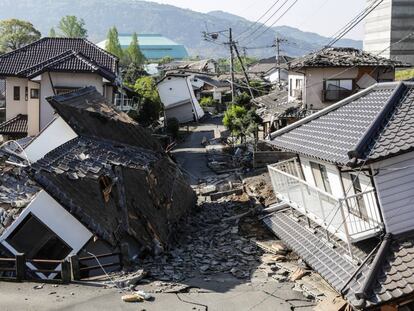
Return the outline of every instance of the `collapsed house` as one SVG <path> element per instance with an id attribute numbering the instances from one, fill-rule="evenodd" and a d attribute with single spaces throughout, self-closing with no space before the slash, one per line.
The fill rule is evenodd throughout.
<path id="1" fill-rule="evenodd" d="M 180 124 L 195 121 L 199 121 L 204 116 L 204 112 L 199 103 L 194 92 L 194 88 L 191 81 L 193 75 L 188 73 L 172 73 L 167 75 L 157 83 L 158 92 L 162 103 L 164 107 L 164 111 L 166 120 L 174 118 L 178 120 Z"/>
<path id="2" fill-rule="evenodd" d="M 49 103 L 57 113 L 51 123 L 32 140 L 16 147 L 12 143 L 3 151 L 9 167 L 1 177 L 0 202 L 9 206 L 2 213 L 3 232 L 0 237 L 0 245 L 6 255 L 25 254 L 27 258 L 62 260 L 71 254 L 90 251 L 99 252 L 121 251 L 126 258 L 166 248 L 171 240 L 175 225 L 195 204 L 195 195 L 176 164 L 170 159 L 150 133 L 111 105 L 91 86 L 65 95 L 48 98 Z M 14 189 L 3 181 L 14 179 L 19 180 Z M 46 275 L 37 273 L 40 278 L 53 278 L 54 274 Z M 31 263 L 28 268 L 35 269 Z"/>
<path id="3" fill-rule="evenodd" d="M 251 100 L 252 104 L 257 108 L 256 112 L 262 121 L 264 135 L 266 136 L 272 132 L 295 122 L 300 119 L 305 117 L 308 111 L 304 109 L 302 103 L 299 101 L 288 101 L 288 90 L 281 88 L 283 89 L 277 89 L 266 95 L 255 98 Z"/>
<path id="4" fill-rule="evenodd" d="M 291 152 L 297 155 L 291 159 L 268 166 L 274 190 L 281 202 L 274 207 L 274 212 L 263 220 L 269 228 L 298 254 L 335 289 L 354 309 L 366 309 L 397 310 L 414 302 L 414 240 L 413 236 L 414 156 L 414 83 L 378 83 L 323 110 L 271 134 L 269 144 L 283 151 Z"/>

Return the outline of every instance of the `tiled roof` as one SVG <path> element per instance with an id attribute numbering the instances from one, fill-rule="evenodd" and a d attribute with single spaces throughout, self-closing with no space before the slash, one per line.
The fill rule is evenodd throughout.
<path id="1" fill-rule="evenodd" d="M 358 266 L 347 257 L 347 247 L 341 240 L 336 242 L 338 247 L 332 248 L 333 244 L 326 241 L 326 234 L 322 231 L 314 230 L 313 232 L 305 227 L 309 226 L 305 219 L 298 218 L 298 214 L 294 218 L 290 216 L 291 210 L 274 213 L 268 217 L 263 219 L 264 223 L 281 239 L 292 249 L 305 260 L 308 265 L 317 272 L 334 288 L 339 292 L 345 284 L 356 270 Z M 364 245 L 366 249 L 361 249 L 354 246 L 355 255 L 362 261 L 368 252 L 372 249 L 372 245 Z M 314 223 L 311 224 L 316 227 Z"/>
<path id="2" fill-rule="evenodd" d="M 114 56 L 100 48 L 86 39 L 76 38 L 43 38 L 35 42 L 24 47 L 0 56 L 0 75 L 19 75 L 24 76 L 24 72 L 30 68 L 34 68 L 40 64 L 48 64 L 56 58 L 64 53 L 69 53 L 72 51 L 80 53 L 86 58 L 91 60 L 102 68 L 111 73 L 116 75 L 118 63 L 118 59 Z M 80 63 L 72 57 L 72 61 L 60 63 L 64 70 L 70 70 L 77 71 Z M 87 68 L 82 65 L 81 68 Z"/>
<path id="3" fill-rule="evenodd" d="M 248 69 L 248 73 L 253 74 L 265 74 L 274 69 L 278 66 L 277 65 L 276 57 L 274 56 L 268 58 L 259 60 L 259 61 L 251 65 Z M 288 56 L 281 55 L 279 58 L 280 65 L 285 65 L 294 60 L 294 58 Z"/>
<path id="4" fill-rule="evenodd" d="M 113 165 L 118 165 L 126 167 L 135 168 L 147 167 L 151 163 L 159 159 L 160 155 L 150 150 L 123 144 L 84 137 L 78 137 L 59 147 L 50 152 L 43 158 L 32 165 L 33 170 L 38 171 L 45 171 L 57 174 L 65 174 L 70 178 L 82 178 L 86 176 L 98 178 L 104 171 L 111 170 Z"/>
<path id="5" fill-rule="evenodd" d="M 29 78 L 32 78 L 46 71 L 55 71 L 62 72 L 66 71 L 73 72 L 73 71 L 80 72 L 96 72 L 100 74 L 104 77 L 111 81 L 114 81 L 116 77 L 114 73 L 101 66 L 91 59 L 79 52 L 69 50 L 57 56 L 47 60 L 32 67 L 23 70 L 17 73 L 18 76 L 25 76 Z"/>
<path id="6" fill-rule="evenodd" d="M 279 148 L 334 163 L 345 165 L 349 163 L 353 156 L 361 160 L 375 160 L 411 150 L 414 146 L 413 130 L 414 124 L 414 114 L 412 108 L 414 104 L 414 83 L 381 83 L 344 100 L 272 134 L 272 139 L 269 143 Z M 360 148 L 357 156 L 350 153 Z M 367 142 L 361 144 L 361 140 Z"/>
<path id="7" fill-rule="evenodd" d="M 414 295 L 414 238 L 412 234 L 404 235 L 392 238 L 389 246 L 382 255 L 382 261 L 379 266 L 377 272 L 373 276 L 373 280 L 365 294 L 366 297 L 358 299 L 354 294 L 360 292 L 362 284 L 365 282 L 373 262 L 372 260 L 362 267 L 359 272 L 352 281 L 344 293 L 351 304 L 360 308 L 367 308 L 387 303 L 395 300 Z"/>
<path id="8" fill-rule="evenodd" d="M 131 118 L 126 114 L 120 111 L 114 106 L 108 103 L 104 97 L 93 87 L 87 87 L 63 95 L 47 98 L 48 101 L 57 112 L 71 127 L 78 135 L 119 142 L 120 143 L 160 151 L 161 147 L 157 140 L 152 137 L 150 131 L 140 126 Z"/>
<path id="9" fill-rule="evenodd" d="M 290 113 L 294 113 L 299 112 L 301 106 L 301 102 L 297 101 L 288 101 L 288 94 L 287 90 L 278 90 L 269 94 L 261 96 L 254 99 L 252 101 L 258 108 L 255 112 L 265 121 L 270 121 L 270 118 L 275 117 L 281 117 L 285 115 L 290 115 Z"/>
<path id="10" fill-rule="evenodd" d="M 222 80 L 215 79 L 209 76 L 203 75 L 195 75 L 195 78 L 203 81 L 208 84 L 212 85 L 212 86 L 220 88 L 225 87 L 229 87 L 230 89 L 230 82 L 226 81 L 220 81 Z"/>
<path id="11" fill-rule="evenodd" d="M 390 67 L 405 67 L 406 65 L 401 62 L 374 55 L 364 51 L 353 48 L 330 47 L 291 61 L 288 67 L 291 70 L 303 68 L 335 67 L 371 66 Z"/>
<path id="12" fill-rule="evenodd" d="M 15 117 L 0 124 L 0 134 L 12 135 L 15 134 L 27 134 L 28 129 L 27 120 L 28 120 L 27 115 L 20 114 Z"/>
<path id="13" fill-rule="evenodd" d="M 346 258 L 344 249 L 340 247 L 334 247 L 323 241 L 323 236 L 316 231 L 311 231 L 306 228 L 308 224 L 305 220 L 290 217 L 291 210 L 274 213 L 263 220 L 267 226 L 306 262 L 309 266 L 317 272 L 334 288 L 340 293 L 355 307 L 359 309 L 372 308 L 406 297 L 414 295 L 414 234 L 406 234 L 391 238 L 390 246 L 382 253 L 377 239 L 371 239 L 358 246 L 353 245 L 354 255 L 363 263 L 359 266 Z M 365 283 L 370 279 L 372 271 L 374 271 L 373 278 L 368 287 L 364 299 L 358 296 Z M 372 270 L 377 254 L 382 259 L 377 270 Z"/>

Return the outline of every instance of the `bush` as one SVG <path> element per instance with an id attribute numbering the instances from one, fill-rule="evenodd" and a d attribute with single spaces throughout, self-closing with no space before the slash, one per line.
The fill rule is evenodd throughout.
<path id="1" fill-rule="evenodd" d="M 211 97 L 202 97 L 200 101 L 200 105 L 203 107 L 216 107 L 217 103 L 217 101 L 216 101 Z"/>
<path id="2" fill-rule="evenodd" d="M 259 118 L 253 109 L 248 110 L 244 107 L 234 104 L 232 104 L 224 114 L 223 123 L 226 128 L 232 133 L 232 135 L 243 140 L 246 137 L 251 135 L 255 136 L 258 130 Z"/>
<path id="3" fill-rule="evenodd" d="M 176 138 L 178 137 L 180 125 L 178 119 L 174 118 L 171 118 L 167 119 L 167 124 L 166 128 L 167 132 L 171 134 L 174 138 Z"/>

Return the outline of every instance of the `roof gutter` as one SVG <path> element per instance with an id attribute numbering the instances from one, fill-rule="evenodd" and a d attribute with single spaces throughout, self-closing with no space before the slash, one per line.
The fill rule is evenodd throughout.
<path id="1" fill-rule="evenodd" d="M 365 280 L 358 292 L 354 293 L 357 299 L 367 299 L 367 293 L 375 279 L 378 271 L 382 264 L 386 256 L 386 253 L 388 250 L 392 241 L 392 233 L 387 233 L 384 238 L 376 255 L 372 263 Z"/>
<path id="2" fill-rule="evenodd" d="M 377 132 L 381 126 L 384 120 L 391 112 L 400 99 L 403 94 L 407 89 L 407 86 L 402 82 L 400 82 L 393 92 L 388 100 L 377 115 L 374 120 L 371 124 L 365 131 L 356 145 L 354 149 L 348 152 L 348 155 L 352 163 L 357 164 L 357 159 L 361 159 L 364 155 L 364 151 L 370 141 Z"/>
<path id="3" fill-rule="evenodd" d="M 379 85 L 375 84 L 359 92 L 332 105 L 325 108 L 320 111 L 300 120 L 269 135 L 270 139 L 271 140 L 296 128 L 305 124 L 314 119 L 326 114 L 343 106 L 348 103 L 357 99 L 369 93 Z"/>

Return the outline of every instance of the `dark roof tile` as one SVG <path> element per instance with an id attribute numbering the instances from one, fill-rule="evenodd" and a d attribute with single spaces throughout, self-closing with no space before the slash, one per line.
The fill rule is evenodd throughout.
<path id="1" fill-rule="evenodd" d="M 104 70 L 110 72 L 115 75 L 118 69 L 118 58 L 100 48 L 88 40 L 80 38 L 43 38 L 35 42 L 24 47 L 0 56 L 0 75 L 18 75 L 25 76 L 25 71 L 29 69 L 43 64 L 47 65 L 58 57 L 65 53 L 75 52 L 80 53 L 100 66 Z M 65 70 L 72 70 L 76 71 L 80 68 L 89 70 L 91 68 L 80 64 L 79 60 L 72 58 L 71 61 L 60 63 L 61 68 Z"/>

